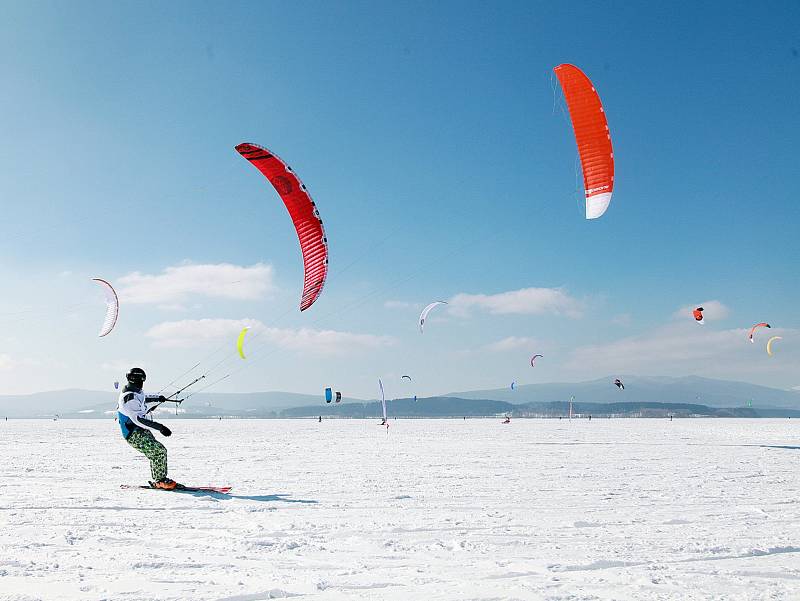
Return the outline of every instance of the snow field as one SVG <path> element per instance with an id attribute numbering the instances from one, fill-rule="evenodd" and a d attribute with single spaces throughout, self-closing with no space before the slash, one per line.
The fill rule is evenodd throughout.
<path id="1" fill-rule="evenodd" d="M 0 600 L 187 600 L 259 601 L 272 598 L 425 600 L 800 599 L 800 453 L 796 420 L 648 419 L 516 420 L 503 426 L 499 419 L 449 420 L 392 420 L 388 434 L 373 420 L 163 420 L 174 432 L 167 440 L 172 478 L 187 484 L 234 485 L 231 496 L 120 489 L 119 484 L 146 483 L 150 471 L 146 460 L 123 441 L 113 420 L 11 420 L 0 425 Z"/>

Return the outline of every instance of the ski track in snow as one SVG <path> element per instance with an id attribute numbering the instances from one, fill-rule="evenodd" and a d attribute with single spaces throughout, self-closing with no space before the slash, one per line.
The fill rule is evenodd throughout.
<path id="1" fill-rule="evenodd" d="M 146 460 L 123 441 L 113 420 L 14 420 L 0 423 L 0 594 L 2 601 L 125 600 L 261 601 L 268 599 L 441 600 L 800 599 L 800 459 L 796 420 L 517 420 L 505 427 L 496 419 L 475 420 L 392 420 L 388 436 L 375 420 L 166 420 L 175 435 L 168 439 L 170 476 L 189 485 L 234 485 L 231 495 L 119 489 L 121 484 L 144 484 L 150 475 Z"/>

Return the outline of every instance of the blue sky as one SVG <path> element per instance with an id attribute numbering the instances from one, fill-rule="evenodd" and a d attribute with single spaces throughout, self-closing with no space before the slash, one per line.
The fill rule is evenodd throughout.
<path id="1" fill-rule="evenodd" d="M 626 3 L 196 3 L 72 3 L 4 3 L 0 34 L 0 121 L 1 277 L 0 393 L 79 387 L 103 389 L 134 362 L 146 366 L 154 386 L 166 383 L 213 351 L 224 362 L 212 375 L 233 374 L 212 390 L 287 390 L 315 393 L 328 384 L 356 396 L 374 396 L 377 376 L 391 383 L 403 373 L 414 373 L 417 395 L 522 382 L 589 379 L 615 373 L 707 375 L 786 387 L 797 385 L 799 222 L 796 141 L 800 132 L 800 6 L 792 2 L 655 6 Z M 614 144 L 617 178 L 611 208 L 599 221 L 583 220 L 574 140 L 551 68 L 564 61 L 579 65 L 593 81 L 605 105 Z M 293 229 L 278 195 L 232 148 L 244 140 L 266 146 L 288 161 L 306 183 L 320 208 L 331 245 L 331 272 L 323 296 L 307 313 L 297 312 L 303 270 Z M 97 339 L 104 303 L 91 278 L 104 277 L 119 286 L 122 303 L 120 323 L 108 338 Z M 765 319 L 785 338 L 771 359 L 740 330 Z M 703 329 L 675 314 L 681 307 L 717 300 L 718 310 Z M 231 333 L 244 322 L 254 325 L 253 353 L 246 363 L 235 358 Z M 457 299 L 456 306 L 435 313 L 424 336 L 415 329 L 420 308 L 434 299 Z M 526 362 L 534 351 L 546 355 L 533 371 Z"/>

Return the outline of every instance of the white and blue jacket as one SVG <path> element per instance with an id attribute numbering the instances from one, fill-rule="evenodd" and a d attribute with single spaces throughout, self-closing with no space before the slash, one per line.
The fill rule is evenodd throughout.
<path id="1" fill-rule="evenodd" d="M 118 397 L 118 421 L 124 438 L 127 439 L 134 430 L 148 428 L 148 426 L 140 421 L 141 418 L 148 422 L 151 420 L 146 420 L 147 412 L 147 401 L 154 401 L 159 399 L 161 395 L 147 395 L 141 390 L 137 391 L 126 386 Z"/>

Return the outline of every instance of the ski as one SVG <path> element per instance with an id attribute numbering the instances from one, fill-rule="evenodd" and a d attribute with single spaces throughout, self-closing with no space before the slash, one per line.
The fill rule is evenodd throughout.
<path id="1" fill-rule="evenodd" d="M 167 492 L 209 492 L 221 494 L 228 494 L 232 488 L 231 486 L 224 486 L 220 487 L 210 486 L 189 486 L 178 484 L 175 488 L 170 490 L 157 488 L 147 485 L 128 485 L 124 484 L 120 486 L 123 489 L 138 489 L 159 490 L 163 490 Z"/>

